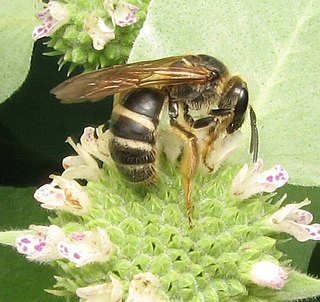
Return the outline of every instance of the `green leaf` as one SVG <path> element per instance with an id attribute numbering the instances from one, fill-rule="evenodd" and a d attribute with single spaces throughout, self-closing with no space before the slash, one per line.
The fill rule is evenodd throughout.
<path id="1" fill-rule="evenodd" d="M 1 42 L 0 47 L 0 53 L 1 63 L 0 72 L 1 76 L 0 93 L 0 104 L 14 93 L 24 82 L 29 70 L 33 46 L 34 42 L 31 37 L 31 33 L 37 22 L 35 16 L 38 9 L 36 4 L 40 1 L 34 0 L 26 0 L 22 1 L 18 0 L 1 0 L 0 21 L 0 38 Z"/>
<path id="2" fill-rule="evenodd" d="M 280 297 L 285 296 L 287 301 L 300 301 L 303 299 L 319 296 L 320 294 L 320 280 L 312 278 L 303 274 L 294 271 L 290 271 L 288 281 L 286 282 L 283 290 L 278 292 L 279 301 L 285 301 Z"/>
<path id="3" fill-rule="evenodd" d="M 318 142 L 320 141 L 320 132 L 318 128 L 320 87 L 318 83 L 318 76 L 320 72 L 320 8 L 318 0 L 259 1 L 251 0 L 214 1 L 200 0 L 196 1 L 184 0 L 177 1 L 155 0 L 151 2 L 145 23 L 135 43 L 130 57 L 131 61 L 145 60 L 174 55 L 205 53 L 218 58 L 226 64 L 232 73 L 240 73 L 247 82 L 250 90 L 251 102 L 257 114 L 260 134 L 260 155 L 268 166 L 279 163 L 285 166 L 289 173 L 291 184 L 308 185 L 320 185 L 320 178 Z M 245 141 L 248 149 L 249 133 L 248 124 L 243 131 L 247 137 Z"/>

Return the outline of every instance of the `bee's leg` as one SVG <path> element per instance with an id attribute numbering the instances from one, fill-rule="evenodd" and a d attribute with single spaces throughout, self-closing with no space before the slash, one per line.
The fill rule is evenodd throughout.
<path id="1" fill-rule="evenodd" d="M 181 139 L 186 143 L 186 145 L 183 151 L 183 154 L 181 162 L 181 166 L 182 182 L 184 190 L 185 201 L 186 205 L 188 218 L 190 227 L 193 227 L 192 214 L 193 210 L 193 206 L 191 198 L 192 184 L 192 178 L 195 176 L 199 162 L 199 155 L 198 140 L 196 136 L 181 125 L 175 120 L 171 120 L 171 124 L 173 132 Z"/>
<path id="2" fill-rule="evenodd" d="M 186 143 L 183 154 L 181 162 L 181 166 L 182 182 L 184 190 L 184 196 L 186 205 L 189 224 L 190 227 L 193 227 L 193 222 L 192 218 L 193 206 L 191 197 L 192 187 L 192 180 L 196 173 L 199 162 L 199 153 L 198 140 L 196 135 L 192 131 L 192 127 L 183 119 L 178 119 L 180 111 L 184 112 L 177 102 L 170 102 L 169 105 L 169 109 L 170 123 L 172 130 L 175 134 L 179 138 Z"/>

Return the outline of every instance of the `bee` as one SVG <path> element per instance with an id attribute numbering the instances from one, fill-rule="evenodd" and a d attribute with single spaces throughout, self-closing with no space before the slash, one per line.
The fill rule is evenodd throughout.
<path id="1" fill-rule="evenodd" d="M 159 122 L 163 109 L 167 108 L 170 128 L 174 134 L 184 142 L 183 154 L 181 160 L 181 169 L 182 181 L 189 225 L 193 225 L 192 216 L 193 206 L 191 198 L 192 180 L 195 176 L 200 160 L 210 171 L 214 169 L 208 162 L 208 157 L 216 140 L 221 133 L 231 134 L 240 128 L 243 124 L 248 107 L 250 107 L 251 131 L 251 139 L 250 150 L 253 155 L 253 161 L 256 161 L 258 152 L 258 133 L 255 114 L 249 103 L 249 97 L 247 85 L 239 76 L 231 75 L 225 65 L 217 59 L 207 55 L 188 55 L 184 56 L 176 56 L 155 60 L 122 65 L 118 65 L 79 75 L 65 81 L 51 90 L 54 95 L 65 103 L 75 103 L 100 100 L 110 95 L 114 95 L 114 104 L 110 122 L 111 138 L 109 142 L 110 154 L 119 172 L 130 182 L 150 184 L 157 180 L 158 168 Z M 206 136 L 200 149 L 197 134 L 198 130 L 206 130 Z M 190 114 L 192 110 L 204 112 L 202 116 L 195 118 Z"/>

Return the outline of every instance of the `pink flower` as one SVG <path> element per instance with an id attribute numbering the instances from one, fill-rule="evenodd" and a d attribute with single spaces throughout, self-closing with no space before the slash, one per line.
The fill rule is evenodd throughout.
<path id="1" fill-rule="evenodd" d="M 289 204 L 283 207 L 274 213 L 267 222 L 268 226 L 269 226 L 274 230 L 280 232 L 284 232 L 289 234 L 295 237 L 298 241 L 303 242 L 309 240 L 320 240 L 320 224 L 314 224 L 310 225 L 313 219 L 313 215 L 309 212 L 305 210 L 301 210 L 300 208 L 311 203 L 311 200 L 306 199 L 298 204 Z"/>
<path id="2" fill-rule="evenodd" d="M 48 261 L 54 260 L 62 258 L 57 249 L 57 245 L 59 241 L 64 239 L 65 235 L 62 229 L 55 225 L 52 225 L 48 227 L 44 226 L 39 226 L 32 225 L 30 228 L 30 234 L 23 235 L 16 238 L 16 247 L 18 252 L 25 255 L 27 259 L 32 260 L 43 262 Z"/>
<path id="3" fill-rule="evenodd" d="M 138 11 L 138 7 L 129 3 L 125 1 L 117 0 L 105 0 L 104 5 L 111 17 L 114 25 L 117 25 L 122 27 L 131 25 L 139 20 L 136 15 Z"/>
<path id="4" fill-rule="evenodd" d="M 90 205 L 90 201 L 87 193 L 84 188 L 79 185 L 75 180 L 69 180 L 61 176 L 50 175 L 53 180 L 50 184 L 46 184 L 37 189 L 34 195 L 35 199 L 40 202 L 42 207 L 47 209 L 54 210 L 60 210 L 70 212 L 75 215 L 82 215 L 87 213 L 89 209 Z"/>
<path id="5" fill-rule="evenodd" d="M 58 249 L 59 253 L 62 257 L 67 259 L 71 262 L 75 263 L 78 268 L 89 263 L 96 262 L 104 262 L 108 261 L 112 253 L 112 244 L 106 232 L 103 229 L 97 228 L 93 230 L 70 234 L 66 240 L 59 242 Z"/>
<path id="6" fill-rule="evenodd" d="M 239 198 L 243 200 L 248 198 L 253 195 L 262 192 L 274 192 L 278 188 L 284 185 L 288 180 L 288 174 L 286 170 L 279 165 L 274 166 L 270 169 L 262 172 L 262 167 L 263 163 L 261 158 L 255 163 L 250 165 L 246 164 L 244 165 L 234 179 L 231 188 L 231 193 Z"/>
<path id="7" fill-rule="evenodd" d="M 48 4 L 44 4 L 45 7 L 44 10 L 37 14 L 36 13 L 36 17 L 41 21 L 41 25 L 38 26 L 33 30 L 32 37 L 35 41 L 43 37 L 49 36 L 61 26 L 68 22 L 69 18 L 69 12 L 66 10 L 65 5 L 57 1 L 49 1 Z"/>

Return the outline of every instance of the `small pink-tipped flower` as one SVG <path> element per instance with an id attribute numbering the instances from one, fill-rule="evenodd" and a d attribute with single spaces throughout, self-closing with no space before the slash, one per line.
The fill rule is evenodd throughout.
<path id="1" fill-rule="evenodd" d="M 69 235 L 67 240 L 59 242 L 58 249 L 59 253 L 62 257 L 67 259 L 71 262 L 75 263 L 78 268 L 89 263 L 96 262 L 104 262 L 108 261 L 111 255 L 112 251 L 112 244 L 106 232 L 99 228 L 97 228 L 91 231 L 86 231 L 78 233 L 73 233 Z"/>
<path id="2" fill-rule="evenodd" d="M 93 47 L 97 50 L 103 50 L 106 44 L 112 40 L 115 39 L 114 26 L 110 27 L 105 24 L 104 20 L 100 17 L 97 17 L 91 16 L 87 18 L 85 25 L 85 30 L 89 35 L 91 38 L 93 43 Z"/>
<path id="3" fill-rule="evenodd" d="M 261 286 L 270 288 L 278 290 L 281 290 L 284 286 L 285 282 L 288 277 L 287 273 L 281 267 L 277 265 L 272 262 L 266 261 L 261 261 L 253 265 L 253 266 L 251 270 L 250 275 L 252 282 Z"/>
<path id="4" fill-rule="evenodd" d="M 122 301 L 123 291 L 123 287 L 120 281 L 115 278 L 111 276 L 110 275 L 111 283 L 105 283 L 79 288 L 76 291 L 77 296 L 81 298 L 80 302 L 81 301 L 92 302 L 106 302 L 104 301 L 113 302 L 118 302 Z"/>
<path id="5" fill-rule="evenodd" d="M 262 171 L 262 166 L 263 162 L 262 159 L 258 159 L 258 161 L 250 166 L 247 164 L 244 165 L 234 179 L 231 188 L 231 193 L 241 199 L 246 199 L 255 194 L 263 192 L 274 192 L 278 188 L 284 185 L 288 180 L 288 174 L 286 170 L 279 165 L 274 166 L 270 169 L 266 171 Z"/>
<path id="6" fill-rule="evenodd" d="M 48 4 L 45 4 L 45 9 L 35 16 L 41 21 L 41 25 L 38 26 L 33 30 L 32 37 L 35 41 L 43 37 L 49 36 L 56 30 L 63 25 L 68 22 L 69 18 L 69 12 L 66 10 L 65 5 L 57 1 L 49 1 Z"/>
<path id="7" fill-rule="evenodd" d="M 162 302 L 166 301 L 162 299 L 158 296 L 159 281 L 158 278 L 151 273 L 147 272 L 148 273 L 142 273 L 135 275 L 130 283 L 128 297 L 125 302 Z"/>
<path id="8" fill-rule="evenodd" d="M 29 234 L 23 235 L 16 238 L 16 246 L 18 253 L 25 254 L 27 259 L 32 260 L 43 262 L 55 260 L 63 258 L 58 252 L 57 247 L 58 242 L 65 239 L 65 235 L 62 229 L 55 225 L 52 225 L 48 227 L 44 226 L 35 226 L 30 226 L 31 233 Z"/>
<path id="9" fill-rule="evenodd" d="M 69 180 L 61 176 L 50 175 L 53 180 L 50 184 L 46 184 L 37 189 L 34 195 L 35 199 L 40 202 L 42 207 L 47 209 L 54 210 L 60 210 L 69 212 L 75 215 L 82 215 L 87 213 L 89 209 L 90 205 L 90 201 L 87 193 L 84 188 L 79 185 L 75 180 Z"/>
<path id="10" fill-rule="evenodd" d="M 138 7 L 129 3 L 125 1 L 117 0 L 105 0 L 104 5 L 111 17 L 114 25 L 117 25 L 123 27 L 131 25 L 138 21 L 136 14 L 138 11 Z"/>
<path id="11" fill-rule="evenodd" d="M 320 224 L 314 224 L 310 225 L 313 219 L 313 215 L 309 212 L 301 209 L 300 208 L 311 203 L 311 200 L 306 199 L 298 204 L 289 204 L 283 207 L 279 210 L 274 213 L 270 218 L 267 223 L 273 230 L 280 232 L 284 232 L 289 234 L 295 237 L 298 241 L 303 242 L 309 240 L 320 240 Z"/>

